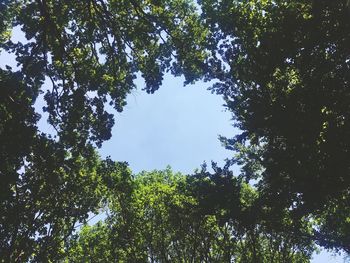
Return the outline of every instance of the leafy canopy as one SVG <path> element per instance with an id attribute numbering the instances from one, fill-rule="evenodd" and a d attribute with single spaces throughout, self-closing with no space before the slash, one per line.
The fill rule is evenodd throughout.
<path id="1" fill-rule="evenodd" d="M 257 216 L 257 211 L 262 212 L 257 203 L 257 192 L 247 184 L 241 184 L 229 172 L 222 170 L 217 170 L 215 174 L 211 174 L 204 170 L 193 176 L 185 176 L 179 173 L 175 174 L 169 169 L 161 171 L 144 172 L 133 177 L 116 177 L 115 188 L 110 192 L 109 203 L 109 212 L 107 218 L 93 226 L 84 226 L 80 233 L 71 239 L 67 248 L 66 262 L 81 262 L 90 260 L 94 262 L 111 262 L 116 260 L 120 262 L 232 262 L 309 262 L 313 246 L 311 240 L 295 235 L 290 224 L 290 214 L 286 211 L 280 214 L 280 227 L 279 232 L 272 230 L 266 222 Z M 304 234 L 311 230 L 306 223 L 303 228 Z"/>
<path id="2" fill-rule="evenodd" d="M 151 93 L 160 87 L 164 73 L 168 71 L 175 75 L 185 74 L 187 83 L 197 79 L 203 70 L 206 54 L 202 47 L 208 32 L 199 24 L 199 17 L 192 2 L 185 0 L 153 1 L 102 1 L 98 0 L 86 1 L 21 0 L 17 1 L 0 1 L 0 51 L 11 53 L 16 57 L 17 68 L 5 67 L 0 70 L 0 211 L 0 262 L 50 262 L 60 260 L 68 237 L 73 233 L 79 222 L 86 222 L 89 214 L 98 212 L 103 203 L 109 185 L 105 183 L 108 165 L 97 156 L 95 147 L 111 137 L 111 129 L 114 124 L 114 116 L 105 109 L 108 103 L 118 111 L 122 111 L 126 97 L 135 87 L 134 80 L 140 72 L 146 83 L 145 89 Z M 44 110 L 48 115 L 48 122 L 55 130 L 55 134 L 45 134 L 38 130 L 38 122 L 41 118 L 35 105 L 37 100 L 44 100 Z M 14 30 L 23 32 L 27 40 L 10 39 L 10 33 Z M 119 173 L 126 173 L 125 165 L 119 164 Z"/>
<path id="3" fill-rule="evenodd" d="M 18 63 L 16 68 L 7 67 L 0 69 L 0 211 L 0 262 L 52 262 L 67 256 L 69 261 L 78 262 L 93 258 L 97 262 L 119 260 L 132 262 L 182 260 L 221 262 L 233 259 L 239 262 L 307 262 L 313 249 L 312 240 L 327 248 L 350 250 L 349 204 L 350 200 L 349 151 L 349 97 L 350 39 L 349 0 L 326 1 L 238 0 L 199 0 L 200 13 L 191 0 L 123 0 L 55 1 L 51 0 L 5 1 L 0 2 L 0 51 L 14 54 Z M 212 90 L 223 95 L 242 133 L 233 139 L 221 138 L 226 146 L 238 155 L 227 164 L 235 163 L 242 166 L 242 174 L 235 178 L 228 169 L 215 166 L 213 175 L 204 169 L 191 177 L 173 174 L 170 170 L 146 173 L 133 178 L 126 164 L 100 160 L 95 149 L 110 138 L 115 117 L 106 109 L 108 104 L 121 112 L 126 103 L 125 98 L 135 87 L 135 79 L 139 73 L 146 83 L 145 90 L 151 94 L 158 89 L 166 72 L 185 76 L 187 84 L 204 76 L 208 80 L 217 79 Z M 107 207 L 110 213 L 105 222 L 92 227 L 84 227 L 79 236 L 71 237 L 79 222 L 86 223 L 88 215 Z M 37 126 L 41 117 L 34 105 L 42 98 L 45 102 L 44 111 L 48 113 L 48 122 L 57 131 L 51 135 L 40 132 Z M 22 42 L 10 38 L 11 30 L 22 30 L 27 40 Z M 258 183 L 251 188 L 252 180 Z"/>
<path id="4" fill-rule="evenodd" d="M 350 10 L 349 1 L 342 0 L 328 1 L 324 0 L 318 1 L 305 0 L 299 1 L 265 0 L 236 1 L 228 0 L 220 1 L 202 0 L 203 18 L 211 30 L 212 41 L 217 44 L 212 52 L 208 79 L 215 78 L 219 80 L 212 89 L 225 97 L 227 108 L 232 111 L 236 126 L 243 132 L 232 139 L 222 139 L 226 146 L 239 154 L 233 161 L 243 166 L 242 174 L 247 180 L 258 179 L 258 186 L 267 203 L 291 209 L 301 218 L 306 215 L 311 215 L 320 225 L 315 228 L 315 236 L 319 243 L 329 248 L 340 248 L 350 251 L 349 215 L 348 211 L 350 199 L 350 168 L 349 164 L 350 134 L 349 109 L 350 87 L 350 22 L 349 18 Z"/>

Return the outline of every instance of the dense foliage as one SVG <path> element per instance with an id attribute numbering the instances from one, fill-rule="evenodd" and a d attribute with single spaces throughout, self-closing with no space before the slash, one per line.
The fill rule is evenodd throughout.
<path id="1" fill-rule="evenodd" d="M 38 0 L 36 1 L 12 1 L 8 8 L 1 8 L 11 23 L 4 23 L 3 28 L 8 24 L 18 27 L 25 35 L 27 42 L 5 41 L 2 46 L 5 50 L 15 54 L 28 94 L 35 99 L 42 91 L 47 105 L 44 110 L 49 113 L 49 123 L 54 126 L 61 141 L 68 147 L 80 147 L 88 142 L 95 143 L 98 147 L 105 140 L 110 138 L 113 124 L 113 115 L 106 112 L 104 106 L 107 102 L 120 112 L 126 103 L 124 98 L 135 87 L 134 80 L 139 71 L 147 84 L 145 88 L 149 93 L 158 89 L 165 71 L 170 71 L 176 75 L 184 73 L 187 81 L 192 81 L 198 77 L 202 71 L 205 54 L 202 47 L 207 31 L 199 26 L 199 18 L 192 3 L 185 0 L 155 1 L 54 1 Z M 49 83 L 46 92 L 41 89 L 45 78 Z M 9 68 L 11 72 L 16 71 Z"/>
<path id="2" fill-rule="evenodd" d="M 308 262 L 316 241 L 322 247 L 350 252 L 350 122 L 350 19 L 350 2 L 346 0 L 224 0 L 220 1 L 202 0 L 196 4 L 190 0 L 15 0 L 2 0 L 0 4 L 0 51 L 15 55 L 17 67 L 3 66 L 0 72 L 0 262 L 87 262 L 230 262 Z M 185 76 L 186 84 L 201 78 L 216 81 L 212 90 L 223 95 L 228 109 L 232 111 L 235 124 L 243 133 L 233 138 L 221 138 L 226 147 L 235 151 L 235 157 L 222 168 L 213 165 L 213 174 L 204 168 L 192 176 L 176 175 L 169 170 L 144 173 L 133 177 L 126 164 L 100 159 L 96 149 L 111 137 L 114 117 L 107 104 L 122 112 L 126 97 L 134 88 L 137 73 L 146 81 L 145 91 L 152 93 L 158 89 L 166 72 Z M 48 123 L 56 131 L 52 134 L 43 133 L 38 127 L 40 109 L 35 104 L 43 101 Z M 86 225 L 89 215 L 105 212 L 106 219 L 93 226 Z M 230 170 L 231 163 L 241 165 L 241 174 L 235 177 Z M 22 32 L 26 40 L 11 39 L 11 32 Z"/>
<path id="3" fill-rule="evenodd" d="M 72 234 L 78 222 L 85 222 L 90 213 L 95 213 L 100 208 L 107 189 L 101 171 L 104 162 L 97 156 L 95 147 L 111 137 L 111 129 L 114 123 L 113 115 L 105 110 L 108 103 L 120 112 L 125 104 L 125 97 L 135 87 L 134 80 L 139 71 L 146 82 L 145 90 L 153 93 L 161 83 L 164 72 L 169 71 L 175 75 L 184 74 L 187 82 L 191 82 L 201 74 L 205 57 L 202 43 L 208 31 L 199 26 L 199 18 L 192 3 L 186 0 L 154 1 L 52 1 L 48 0 L 20 1 L 0 1 L 0 51 L 15 54 L 17 67 L 6 66 L 0 70 L 0 212 L 0 262 L 45 262 L 60 259 L 65 241 Z M 46 134 L 39 131 L 38 122 L 41 117 L 34 106 L 37 100 L 44 100 L 44 110 L 48 115 L 48 122 L 55 130 L 55 134 Z M 12 30 L 23 32 L 26 40 L 10 39 Z"/>
<path id="4" fill-rule="evenodd" d="M 268 223 L 256 216 L 256 209 L 260 210 L 255 203 L 258 193 L 247 184 L 240 184 L 232 174 L 218 171 L 213 175 L 204 170 L 193 177 L 174 173 L 168 168 L 167 170 L 138 174 L 135 179 L 124 177 L 115 181 L 114 189 L 109 198 L 109 210 L 107 218 L 93 226 L 84 226 L 78 235 L 72 238 L 68 246 L 66 262 L 246 262 L 308 262 L 313 249 L 312 243 L 307 235 L 310 230 L 308 223 L 303 224 L 304 237 L 295 234 L 290 227 L 290 220 L 288 211 L 284 212 L 279 219 L 281 230 L 277 232 L 270 228 Z M 223 202 L 223 196 L 229 199 Z M 223 190 L 218 193 L 217 188 Z"/>
<path id="5" fill-rule="evenodd" d="M 330 1 L 326 0 L 314 1 L 308 0 L 296 1 L 266 0 L 234 1 L 230 0 L 218 1 L 202 0 L 203 18 L 211 29 L 213 37 L 218 46 L 213 52 L 209 77 L 219 79 L 212 89 L 217 92 L 224 95 L 228 108 L 232 111 L 236 125 L 243 132 L 231 140 L 223 138 L 226 147 L 237 152 L 238 156 L 232 161 L 244 166 L 241 174 L 249 181 L 258 179 L 259 190 L 264 196 L 266 202 L 278 207 L 291 207 L 296 217 L 312 216 L 316 222 L 315 237 L 321 245 L 331 248 L 341 248 L 350 252 L 350 223 L 349 219 L 350 189 L 350 121 L 350 22 L 349 18 L 350 8 L 349 1 L 343 0 Z"/>

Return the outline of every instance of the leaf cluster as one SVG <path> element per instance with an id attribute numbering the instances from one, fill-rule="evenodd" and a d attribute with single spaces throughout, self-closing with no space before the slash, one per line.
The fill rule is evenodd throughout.
<path id="1" fill-rule="evenodd" d="M 81 232 L 71 240 L 67 249 L 66 262 L 73 262 L 91 261 L 96 262 L 246 262 L 309 262 L 314 247 L 310 238 L 311 227 L 305 221 L 301 227 L 295 229 L 289 212 L 285 210 L 274 214 L 275 223 L 280 227 L 277 231 L 262 216 L 272 216 L 265 208 L 260 208 L 258 193 L 246 183 L 241 183 L 224 171 L 217 170 L 215 174 L 211 174 L 204 170 L 192 176 L 185 176 L 181 174 L 175 174 L 169 169 L 161 171 L 144 172 L 132 178 L 127 179 L 129 186 L 125 186 L 124 181 L 118 179 L 117 183 L 124 186 L 111 194 L 109 210 L 107 218 L 93 226 L 84 226 Z"/>
<path id="2" fill-rule="evenodd" d="M 237 155 L 231 162 L 243 165 L 242 175 L 249 181 L 253 179 L 259 181 L 259 189 L 268 204 L 292 209 L 301 217 L 310 215 L 325 223 L 324 227 L 318 228 L 315 238 L 320 244 L 349 251 L 349 240 L 341 236 L 350 236 L 348 219 L 350 214 L 339 216 L 349 208 L 350 177 L 349 173 L 350 125 L 349 127 L 350 40 L 349 5 L 348 1 L 313 1 L 309 0 L 297 1 L 222 1 L 218 3 L 209 0 L 202 2 L 204 20 L 215 34 L 211 34 L 217 47 L 212 57 L 208 78 L 219 80 L 213 87 L 213 91 L 223 95 L 228 109 L 232 111 L 235 124 L 243 133 L 232 139 L 224 139 L 225 146 L 236 151 Z M 332 212 L 336 203 L 345 205 L 336 213 Z M 331 222 L 338 222 L 339 229 Z"/>

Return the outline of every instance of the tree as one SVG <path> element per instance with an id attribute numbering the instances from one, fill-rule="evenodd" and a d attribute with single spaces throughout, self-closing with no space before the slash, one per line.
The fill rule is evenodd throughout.
<path id="1" fill-rule="evenodd" d="M 219 231 L 218 240 L 220 250 L 218 251 L 221 255 L 218 262 L 234 260 L 234 262 L 309 262 L 311 255 L 314 250 L 314 245 L 311 237 L 312 225 L 306 218 L 296 222 L 290 210 L 285 208 L 278 208 L 270 206 L 264 203 L 260 192 L 239 177 L 234 176 L 228 164 L 222 168 L 213 163 L 212 165 L 213 173 L 210 173 L 205 165 L 194 175 L 188 177 L 188 189 L 195 196 L 198 201 L 199 218 L 209 215 L 215 217 Z"/>
<path id="2" fill-rule="evenodd" d="M 344 0 L 330 1 L 313 1 L 309 0 L 297 1 L 214 1 L 202 1 L 203 18 L 211 29 L 213 43 L 218 43 L 218 50 L 214 44 L 208 77 L 220 80 L 213 86 L 213 90 L 224 95 L 228 107 L 232 112 L 237 126 L 243 132 L 234 138 L 223 140 L 227 147 L 239 153 L 240 157 L 232 161 L 244 165 L 243 174 L 247 180 L 259 179 L 258 188 L 268 203 L 281 207 L 292 209 L 293 213 L 300 218 L 310 216 L 321 224 L 315 231 L 315 237 L 324 247 L 343 249 L 350 253 L 349 214 L 345 215 L 349 208 L 350 197 L 349 152 L 350 147 L 349 96 L 350 66 L 349 53 L 350 41 L 349 2 Z M 340 219 L 335 215 L 341 213 Z"/>
<path id="3" fill-rule="evenodd" d="M 39 0 L 21 1 L 1 1 L 0 6 L 0 51 L 12 53 L 16 56 L 17 68 L 6 67 L 0 70 L 0 175 L 2 182 L 0 188 L 0 262 L 50 262 L 60 259 L 67 238 L 73 233 L 78 222 L 85 222 L 89 214 L 99 209 L 107 188 L 102 175 L 105 165 L 96 154 L 95 147 L 110 138 L 114 122 L 113 115 L 106 111 L 105 104 L 109 103 L 120 112 L 125 104 L 126 95 L 135 88 L 134 80 L 139 71 L 145 80 L 147 92 L 153 93 L 161 83 L 164 72 L 170 71 L 175 75 L 185 74 L 187 82 L 195 81 L 204 69 L 203 59 L 207 56 L 201 47 L 208 31 L 201 26 L 193 4 L 187 0 L 155 1 L 64 1 Z M 55 135 L 42 133 L 37 127 L 40 116 L 35 105 L 41 94 L 47 104 L 43 110 L 49 114 L 48 121 L 56 131 Z M 21 30 L 25 35 L 27 41 L 21 42 L 9 38 L 11 30 Z"/>
<path id="4" fill-rule="evenodd" d="M 98 262 L 217 262 L 276 262 L 308 262 L 314 248 L 311 239 L 294 234 L 290 221 L 290 215 L 287 210 L 281 215 L 279 223 L 279 231 L 272 230 L 257 214 L 262 212 L 257 203 L 258 193 L 247 184 L 239 184 L 238 179 L 230 176 L 232 174 L 217 170 L 215 174 L 210 174 L 204 170 L 193 176 L 187 176 L 173 173 L 169 168 L 164 171 L 144 172 L 136 176 L 131 181 L 130 173 L 127 177 L 112 176 L 114 188 L 109 197 L 109 216 L 103 221 L 94 226 L 85 226 L 82 231 L 71 240 L 67 249 L 66 262 L 78 262 L 90 260 Z M 307 233 L 310 229 L 306 221 L 303 230 Z"/>
<path id="5" fill-rule="evenodd" d="M 199 18 L 192 3 L 186 0 L 156 1 L 102 1 L 98 0 L 86 1 L 57 1 L 37 0 L 35 1 L 17 1 L 12 9 L 13 17 L 11 21 L 13 25 L 20 27 L 28 40 L 26 43 L 16 43 L 9 41 L 4 44 L 6 50 L 15 54 L 27 87 L 36 99 L 46 77 L 52 86 L 43 94 L 48 105 L 43 109 L 49 113 L 49 123 L 54 126 L 61 141 L 68 146 L 83 145 L 87 142 L 92 142 L 100 146 L 103 141 L 110 138 L 113 124 L 113 116 L 105 111 L 104 106 L 108 101 L 116 110 L 121 111 L 125 103 L 125 97 L 135 87 L 134 80 L 139 71 L 147 84 L 145 88 L 149 93 L 158 89 L 165 71 L 171 71 L 174 75 L 185 74 L 187 81 L 190 82 L 197 78 L 203 70 L 205 54 L 201 47 L 207 32 L 199 23 Z"/>
<path id="6" fill-rule="evenodd" d="M 10 35 L 8 30 L 9 28 L 9 22 L 11 15 L 11 11 L 9 7 L 10 3 L 10 1 L 5 0 L 0 3 L 0 12 L 2 19 L 0 22 L 0 43 L 2 43 L 9 38 L 9 34 Z"/>
<path id="7" fill-rule="evenodd" d="M 14 142 L 2 145 L 1 154 L 2 159 L 1 174 L 2 178 L 1 191 L 0 242 L 0 262 L 46 262 L 59 259 L 62 255 L 64 242 L 75 229 L 76 223 L 86 221 L 89 212 L 96 212 L 100 204 L 101 194 L 101 179 L 97 172 L 99 161 L 96 155 L 90 154 L 89 160 L 80 155 L 76 156 L 71 156 L 64 150 L 60 144 L 48 139 L 44 136 L 34 135 L 30 142 L 30 147 L 25 149 L 26 156 L 21 158 L 16 154 L 14 159 L 10 151 L 21 151 L 23 147 L 11 148 L 8 152 L 6 148 Z"/>
<path id="8" fill-rule="evenodd" d="M 96 262 L 100 263 L 109 262 L 117 262 L 112 256 L 110 247 L 112 247 L 111 240 L 109 237 L 109 230 L 106 224 L 105 224 L 100 221 L 93 226 L 86 225 L 79 231 L 79 235 L 72 236 L 69 245 L 69 252 L 67 256 L 66 262 Z"/>
<path id="9" fill-rule="evenodd" d="M 2 180 L 0 196 L 0 261 L 5 262 L 33 261 L 38 262 L 58 261 L 73 246 L 77 262 L 91 252 L 97 257 L 98 251 L 87 252 L 81 243 L 96 242 L 96 234 L 109 229 L 101 238 L 109 238 L 100 246 L 107 246 L 113 259 L 166 261 L 170 259 L 190 258 L 194 261 L 221 261 L 233 258 L 240 262 L 301 261 L 308 260 L 312 246 L 309 239 L 311 229 L 307 222 L 314 222 L 313 236 L 323 247 L 350 250 L 349 215 L 350 188 L 349 173 L 349 64 L 350 29 L 348 0 L 313 1 L 249 0 L 200 1 L 201 14 L 190 0 L 92 0 L 86 1 L 20 0 L 0 2 L 0 50 L 15 54 L 18 65 L 16 69 L 8 66 L 0 70 L 0 175 Z M 168 171 L 142 175 L 134 180 L 124 164 L 116 164 L 109 160 L 101 161 L 94 150 L 110 137 L 115 118 L 105 107 L 108 103 L 120 112 L 125 104 L 125 98 L 135 87 L 134 81 L 138 73 L 145 79 L 147 92 L 152 93 L 160 87 L 164 73 L 169 71 L 175 76 L 183 74 L 188 84 L 204 75 L 208 79 L 219 79 L 212 89 L 223 95 L 242 133 L 233 139 L 222 139 L 227 146 L 239 154 L 231 162 L 243 165 L 241 177 L 235 178 L 227 170 L 215 167 L 213 176 L 205 171 L 185 182 Z M 103 206 L 108 204 L 112 214 L 105 223 L 84 230 L 81 237 L 70 238 L 78 222 L 86 223 L 88 215 Z M 42 93 L 46 105 L 43 110 L 48 113 L 48 122 L 57 132 L 51 135 L 40 132 L 37 126 L 40 116 L 34 105 Z M 23 42 L 8 38 L 13 28 L 23 31 L 27 40 Z M 251 179 L 259 180 L 256 189 L 249 186 Z"/>

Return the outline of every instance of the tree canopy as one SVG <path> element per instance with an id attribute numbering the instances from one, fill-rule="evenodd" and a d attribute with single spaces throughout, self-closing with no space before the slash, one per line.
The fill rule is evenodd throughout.
<path id="1" fill-rule="evenodd" d="M 106 219 L 93 226 L 85 226 L 77 236 L 72 237 L 67 248 L 66 262 L 110 262 L 114 261 L 123 262 L 275 262 L 308 262 L 313 250 L 312 240 L 295 235 L 289 225 L 289 212 L 281 213 L 279 233 L 272 230 L 265 222 L 255 215 L 257 192 L 247 184 L 240 185 L 231 173 L 211 174 L 204 170 L 193 177 L 174 173 L 168 169 L 164 171 L 145 172 L 128 179 L 118 180 L 109 200 L 110 211 Z M 228 198 L 226 203 L 222 203 L 222 193 Z M 213 201 L 215 194 L 221 200 L 217 203 Z M 303 229 L 306 233 L 310 230 L 307 223 Z M 216 191 L 216 187 L 220 187 L 222 192 Z"/>
<path id="2" fill-rule="evenodd" d="M 202 3 L 203 16 L 218 46 L 212 53 L 211 70 L 207 77 L 219 79 L 212 89 L 225 97 L 227 108 L 232 111 L 236 126 L 241 130 L 241 134 L 231 139 L 222 138 L 226 147 L 237 152 L 238 156 L 231 161 L 243 165 L 242 174 L 248 181 L 259 180 L 258 187 L 267 202 L 276 206 L 289 207 L 300 217 L 312 215 L 319 224 L 315 234 L 319 243 L 330 248 L 342 248 L 350 252 L 349 226 L 350 180 L 349 152 L 350 146 L 349 105 L 350 55 L 350 10 L 349 1 L 313 1 L 309 0 L 297 1 L 206 1 Z"/>
<path id="3" fill-rule="evenodd" d="M 166 1 L 102 1 L 98 0 L 86 1 L 19 1 L 9 4 L 8 11 L 9 23 L 3 23 L 2 29 L 8 24 L 20 28 L 28 41 L 24 43 L 9 40 L 1 44 L 6 51 L 15 54 L 27 91 L 35 101 L 41 91 L 44 95 L 47 106 L 43 109 L 49 113 L 49 123 L 54 126 L 61 141 L 69 147 L 83 145 L 87 142 L 92 142 L 99 146 L 105 140 L 110 138 L 113 124 L 113 115 L 105 111 L 105 103 L 109 103 L 120 112 L 126 103 L 124 98 L 135 86 L 136 73 L 140 72 L 146 83 L 145 89 L 149 92 L 154 92 L 161 84 L 164 72 L 169 71 L 176 75 L 184 74 L 188 83 L 199 77 L 204 67 L 205 54 L 203 46 L 208 31 L 200 25 L 199 18 L 192 2 L 184 0 Z M 41 89 L 45 79 L 50 83 L 46 91 Z"/>
<path id="4" fill-rule="evenodd" d="M 35 1 L 1 1 L 0 6 L 0 51 L 15 54 L 17 67 L 6 66 L 0 70 L 0 173 L 1 179 L 0 198 L 0 262 L 45 262 L 58 260 L 61 256 L 65 242 L 75 229 L 78 222 L 86 222 L 89 213 L 97 213 L 102 203 L 108 185 L 103 184 L 103 162 L 98 156 L 95 148 L 111 137 L 111 129 L 114 123 L 113 114 L 105 110 L 108 103 L 120 112 L 123 108 L 126 96 L 135 87 L 134 80 L 140 72 L 146 83 L 145 89 L 151 93 L 160 87 L 164 73 L 168 71 L 175 75 L 185 74 L 187 83 L 197 79 L 203 70 L 206 55 L 202 43 L 206 38 L 207 32 L 199 23 L 199 17 L 192 2 L 184 0 L 166 1 L 55 1 L 39 0 Z M 56 130 L 54 134 L 42 133 L 37 126 L 41 117 L 35 105 L 37 100 L 45 100 L 44 112 L 48 113 L 48 123 Z M 20 30 L 25 36 L 25 42 L 10 38 L 12 30 Z"/>
<path id="5" fill-rule="evenodd" d="M 0 51 L 15 55 L 17 67 L 3 66 L 0 73 L 0 262 L 80 262 L 89 260 L 95 262 L 230 262 L 308 262 L 316 243 L 326 248 L 350 252 L 350 105 L 350 4 L 348 0 L 289 0 L 203 0 L 195 2 L 190 0 L 59 0 L 2 0 L 0 4 Z M 185 76 L 185 84 L 201 79 L 215 82 L 211 90 L 222 95 L 241 133 L 233 138 L 220 138 L 226 147 L 234 151 L 234 156 L 222 169 L 213 163 L 213 174 L 204 167 L 193 175 L 174 174 L 171 170 L 146 172 L 134 176 L 125 163 L 99 158 L 98 148 L 111 137 L 111 130 L 115 122 L 111 107 L 120 112 L 126 104 L 126 96 L 135 89 L 135 79 L 140 75 L 145 81 L 145 91 L 152 94 L 159 88 L 166 73 Z M 42 118 L 36 105 L 42 99 L 45 105 L 43 110 L 55 132 L 51 134 L 41 132 L 38 122 Z M 102 211 L 107 214 L 106 219 L 93 226 L 87 225 L 88 216 Z M 21 31 L 25 36 L 24 42 L 11 37 L 12 31 Z M 229 167 L 238 163 L 242 174 L 234 175 Z"/>

